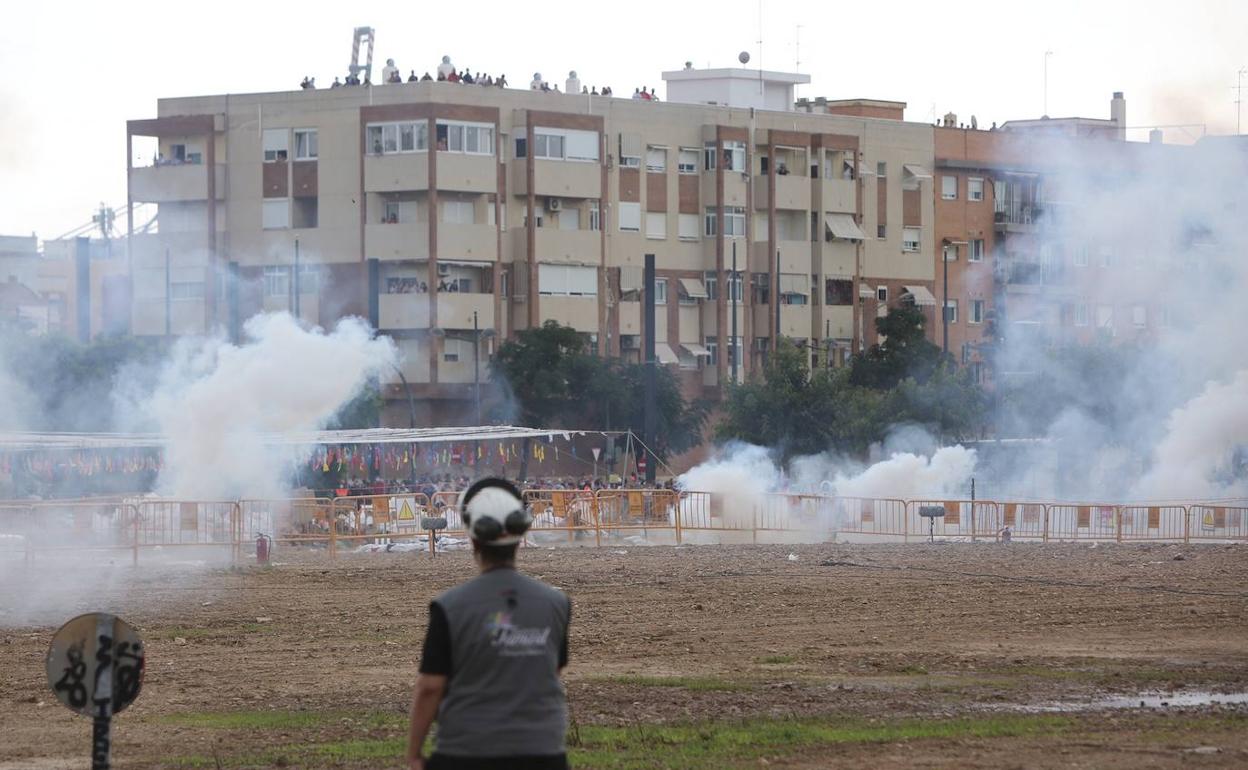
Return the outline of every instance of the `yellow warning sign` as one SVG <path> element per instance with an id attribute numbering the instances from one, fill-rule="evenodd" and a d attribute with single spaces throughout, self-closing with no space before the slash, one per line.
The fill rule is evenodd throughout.
<path id="1" fill-rule="evenodd" d="M 416 518 L 414 499 L 409 497 L 394 498 L 394 503 L 398 510 L 396 514 L 396 519 L 400 522 L 414 522 Z"/>
<path id="2" fill-rule="evenodd" d="M 1202 529 L 1209 530 L 1215 529 L 1215 511 L 1211 508 L 1203 508 L 1202 525 Z"/>

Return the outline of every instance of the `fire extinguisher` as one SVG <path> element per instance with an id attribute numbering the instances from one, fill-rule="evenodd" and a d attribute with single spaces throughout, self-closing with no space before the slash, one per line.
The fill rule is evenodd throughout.
<path id="1" fill-rule="evenodd" d="M 263 534 L 259 534 L 256 539 L 256 556 L 257 564 L 268 564 L 271 551 L 271 538 L 267 535 Z"/>

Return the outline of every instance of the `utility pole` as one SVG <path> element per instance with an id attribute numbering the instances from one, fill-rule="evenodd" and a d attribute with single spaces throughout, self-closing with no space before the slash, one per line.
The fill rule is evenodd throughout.
<path id="1" fill-rule="evenodd" d="M 300 259 L 299 240 L 297 237 L 294 242 L 294 270 L 292 279 L 293 295 L 293 314 L 297 320 L 301 317 L 300 310 L 300 296 L 301 292 L 300 277 Z"/>
<path id="2" fill-rule="evenodd" d="M 1054 53 L 1050 50 L 1046 50 L 1044 54 L 1044 82 L 1043 91 L 1043 116 L 1048 117 L 1048 104 L 1047 100 L 1048 96 L 1048 67 L 1049 59 Z"/>
<path id="3" fill-rule="evenodd" d="M 733 354 L 731 361 L 731 376 L 733 384 L 738 382 L 738 364 L 739 352 L 736 348 L 736 342 L 738 334 L 738 320 L 737 316 L 738 304 L 734 303 L 734 298 L 737 285 L 737 248 L 736 239 L 732 241 L 732 272 L 725 294 L 732 320 L 732 338 L 730 343 Z"/>
<path id="4" fill-rule="evenodd" d="M 943 274 L 943 293 L 942 316 L 942 329 L 943 333 L 942 352 L 948 354 L 948 330 L 949 320 L 948 297 L 948 266 L 949 260 L 947 251 L 950 246 L 945 246 L 942 250 Z M 953 246 L 956 254 L 957 245 Z"/>
<path id="5" fill-rule="evenodd" d="M 655 254 L 644 254 L 643 283 L 644 299 L 642 308 L 643 318 L 643 355 L 645 363 L 643 414 L 643 451 L 649 453 L 650 448 L 654 446 L 657 423 L 656 405 L 657 387 L 655 296 Z M 647 457 L 645 473 L 645 482 L 652 485 L 655 480 L 657 461 L 652 457 Z"/>
<path id="6" fill-rule="evenodd" d="M 476 425 L 480 426 L 482 422 L 479 371 L 479 346 L 480 334 L 478 316 L 478 311 L 474 310 L 473 315 L 474 345 L 474 399 L 475 405 Z"/>

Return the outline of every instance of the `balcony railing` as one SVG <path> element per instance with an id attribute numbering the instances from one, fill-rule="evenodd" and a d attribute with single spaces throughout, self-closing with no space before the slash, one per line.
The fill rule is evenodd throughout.
<path id="1" fill-rule="evenodd" d="M 1044 205 L 1035 201 L 1019 201 L 1007 200 L 1005 201 L 997 201 L 994 212 L 994 222 L 999 225 L 1016 225 L 1029 226 L 1038 224 L 1044 213 Z"/>

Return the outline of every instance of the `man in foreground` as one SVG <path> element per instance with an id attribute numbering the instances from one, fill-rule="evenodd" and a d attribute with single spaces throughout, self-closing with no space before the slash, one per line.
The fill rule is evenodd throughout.
<path id="1" fill-rule="evenodd" d="M 567 635 L 571 603 L 561 591 L 519 573 L 515 566 L 516 551 L 532 520 L 519 490 L 507 480 L 485 477 L 461 494 L 459 510 L 471 540 L 480 575 L 437 596 L 430 605 L 430 616 L 411 715 L 408 755 L 410 770 L 567 770 L 565 749 L 566 705 L 560 674 L 567 661 Z M 423 744 L 435 717 L 438 723 L 435 752 L 426 762 L 422 757 Z"/>

